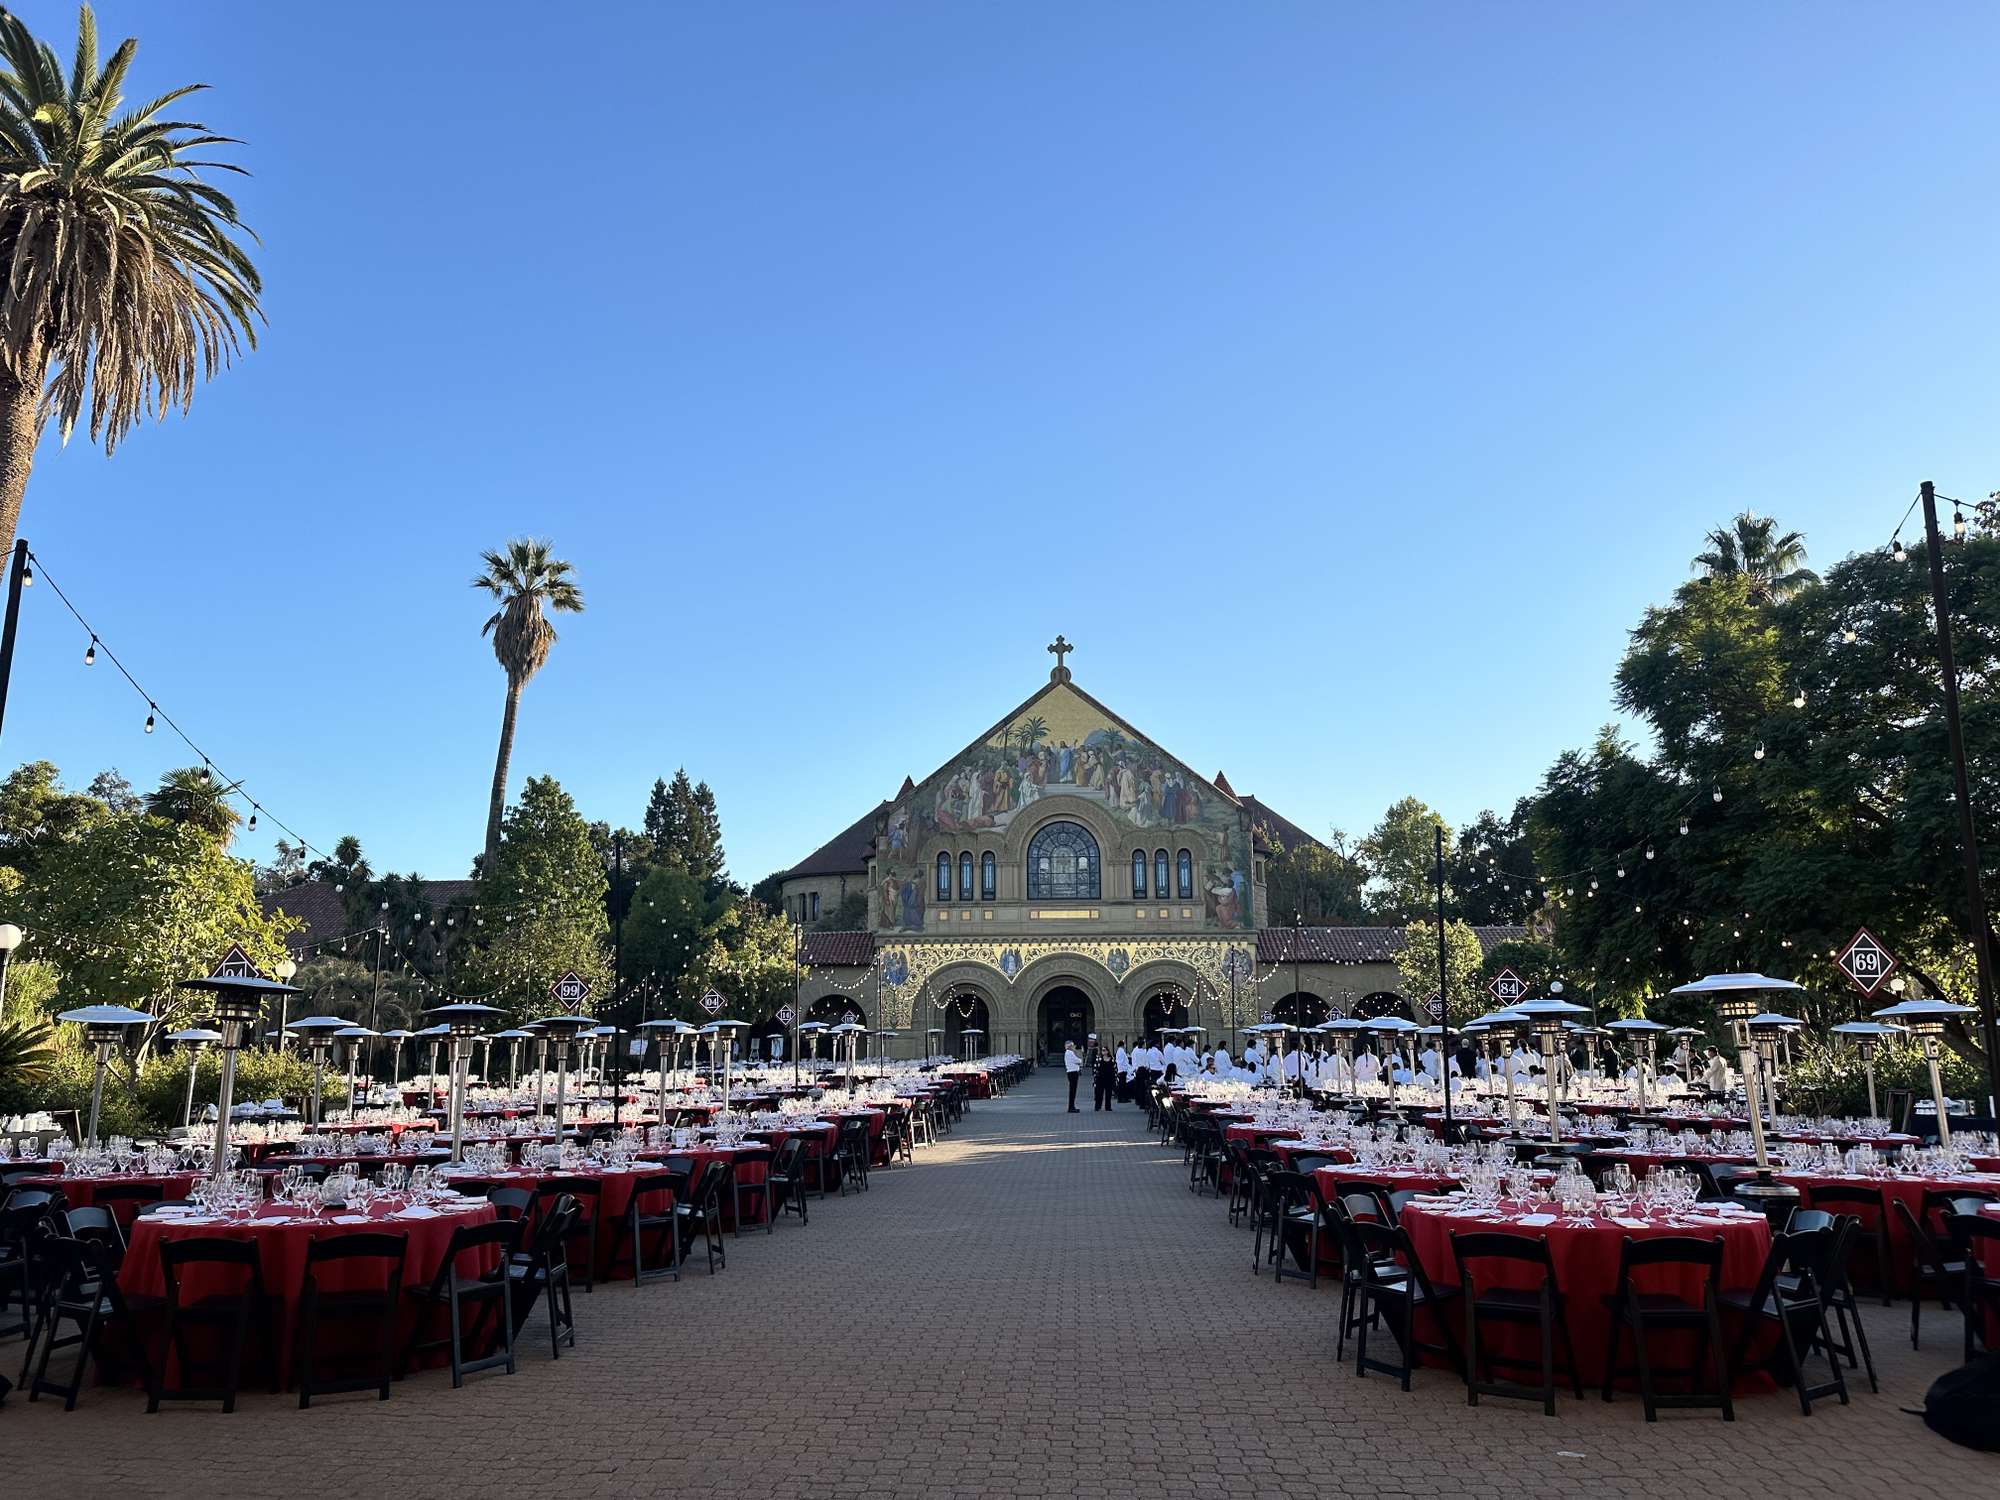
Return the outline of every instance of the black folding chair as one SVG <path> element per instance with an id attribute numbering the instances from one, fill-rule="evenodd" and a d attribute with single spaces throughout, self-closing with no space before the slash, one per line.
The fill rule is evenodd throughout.
<path id="1" fill-rule="evenodd" d="M 313 1395 L 376 1389 L 380 1400 L 388 1400 L 395 1367 L 395 1331 L 402 1298 L 402 1282 L 408 1238 L 400 1233 L 360 1233 L 313 1238 L 309 1243 L 303 1275 L 296 1352 L 296 1372 L 301 1410 L 310 1406 Z M 319 1367 L 321 1323 L 349 1326 L 368 1333 L 365 1347 L 357 1352 L 338 1351 L 334 1366 L 349 1371 L 323 1380 Z M 347 1284 L 333 1291 L 322 1285 L 323 1269 L 338 1265 L 345 1271 L 356 1262 L 372 1262 L 379 1268 L 380 1284 L 358 1288 Z M 346 1283 L 353 1278 L 337 1272 L 335 1278 Z"/>
<path id="2" fill-rule="evenodd" d="M 93 1356 L 101 1357 L 100 1343 L 107 1330 L 114 1332 L 125 1346 L 125 1352 L 150 1395 L 157 1389 L 158 1374 L 139 1338 L 132 1304 L 122 1296 L 116 1280 L 116 1269 L 100 1243 L 50 1235 L 45 1248 L 54 1277 L 35 1336 L 28 1342 L 33 1374 L 24 1362 L 23 1379 L 31 1402 L 44 1393 L 63 1396 L 65 1411 L 73 1411 L 83 1388 L 85 1369 Z M 68 1382 L 52 1381 L 47 1374 L 52 1357 L 61 1349 L 76 1350 Z M 73 1332 L 63 1332 L 65 1323 L 73 1326 Z"/>
<path id="3" fill-rule="evenodd" d="M 685 1188 L 685 1178 L 674 1172 L 658 1171 L 635 1177 L 624 1229 L 607 1272 L 614 1277 L 629 1260 L 635 1284 L 669 1276 L 678 1281 L 680 1268 L 677 1250 L 675 1199 Z M 653 1236 L 654 1257 L 650 1263 L 646 1254 L 647 1236 Z M 664 1239 L 664 1258 L 660 1253 Z"/>
<path id="4" fill-rule="evenodd" d="M 1822 1284 L 1837 1232 L 1831 1227 L 1775 1235 L 1755 1289 L 1749 1293 L 1725 1291 L 1719 1301 L 1739 1315 L 1741 1325 L 1728 1366 L 1732 1382 L 1745 1367 L 1752 1340 L 1761 1332 L 1776 1331 L 1785 1364 L 1778 1374 L 1792 1381 L 1804 1415 L 1810 1416 L 1813 1400 L 1836 1394 L 1844 1406 L 1851 1399 L 1827 1327 Z M 1832 1377 L 1818 1386 L 1809 1385 L 1804 1359 L 1816 1347 L 1826 1353 Z"/>
<path id="5" fill-rule="evenodd" d="M 163 1401 L 221 1401 L 223 1413 L 234 1413 L 244 1355 L 254 1337 L 269 1367 L 271 1391 L 279 1389 L 280 1376 L 273 1332 L 276 1325 L 275 1304 L 265 1288 L 257 1243 L 246 1239 L 209 1236 L 162 1240 L 159 1247 L 166 1288 L 163 1370 L 149 1395 L 147 1412 L 156 1413 Z M 198 1297 L 189 1295 L 187 1284 L 192 1272 L 215 1270 L 235 1283 L 233 1290 Z M 224 1337 L 224 1351 L 219 1361 L 207 1360 L 189 1335 L 209 1330 Z M 189 1384 L 192 1372 L 213 1366 L 221 1378 L 218 1385 Z M 179 1383 L 169 1386 L 165 1368 L 177 1362 Z"/>
<path id="6" fill-rule="evenodd" d="M 795 1135 L 780 1147 L 766 1175 L 766 1202 L 767 1232 L 772 1230 L 780 1214 L 796 1212 L 803 1227 L 808 1221 L 806 1187 L 803 1171 L 803 1160 L 806 1147 L 803 1138 Z"/>
<path id="7" fill-rule="evenodd" d="M 510 1375 L 515 1372 L 514 1323 L 509 1306 L 511 1260 L 518 1247 L 525 1222 L 520 1220 L 496 1220 L 482 1224 L 457 1227 L 430 1285 L 410 1292 L 419 1304 L 418 1320 L 399 1360 L 398 1374 L 406 1374 L 416 1356 L 439 1349 L 448 1349 L 454 1390 L 463 1386 L 464 1375 L 503 1366 Z M 500 1352 L 467 1360 L 468 1334 L 476 1348 L 478 1339 L 494 1323 L 501 1339 Z M 461 1257 L 489 1251 L 498 1255 L 498 1265 L 462 1277 L 458 1268 Z M 440 1307 L 447 1311 L 449 1335 L 442 1339 L 424 1339 L 424 1320 Z M 468 1329 L 464 1308 L 471 1303 L 474 1313 Z"/>
<path id="8" fill-rule="evenodd" d="M 1931 1232 L 1929 1215 L 1918 1216 L 1901 1197 L 1891 1199 L 1892 1211 L 1902 1220 L 1911 1240 L 1913 1255 L 1911 1298 L 1911 1341 L 1913 1350 L 1920 1347 L 1920 1317 L 1926 1289 L 1934 1289 L 1944 1309 L 1951 1309 L 1952 1298 L 1960 1293 L 1966 1273 L 1965 1263 L 1951 1256 Z"/>
<path id="9" fill-rule="evenodd" d="M 549 1177 L 536 1185 L 537 1208 L 545 1219 L 552 1201 L 567 1196 L 575 1200 L 578 1212 L 567 1220 L 565 1246 L 573 1260 L 579 1253 L 582 1259 L 581 1278 L 586 1294 L 594 1292 L 598 1211 L 601 1203 L 601 1182 L 595 1178 L 571 1175 Z"/>
<path id="10" fill-rule="evenodd" d="M 719 1264 L 726 1269 L 726 1247 L 723 1240 L 719 1200 L 722 1182 L 728 1171 L 722 1162 L 711 1160 L 704 1165 L 686 1201 L 677 1201 L 674 1206 L 676 1225 L 676 1267 L 682 1266 L 697 1235 L 703 1239 L 707 1256 L 709 1274 L 714 1275 Z"/>
<path id="11" fill-rule="evenodd" d="M 1970 1364 L 1979 1344 L 1986 1344 L 1990 1353 L 1994 1347 L 1987 1332 L 1989 1317 L 2000 1323 L 2000 1221 L 1980 1213 L 1953 1214 L 1947 1221 L 1956 1254 L 1966 1266 L 1960 1304 L 1964 1318 L 1964 1360 Z"/>
<path id="12" fill-rule="evenodd" d="M 1370 1219 L 1345 1221 L 1356 1297 L 1354 1315 L 1357 1346 L 1356 1375 L 1362 1378 L 1371 1370 L 1398 1377 L 1404 1391 L 1410 1390 L 1413 1371 L 1425 1354 L 1442 1357 L 1453 1370 L 1464 1372 L 1465 1364 L 1446 1313 L 1450 1302 L 1460 1296 L 1458 1289 L 1434 1287 L 1423 1269 L 1406 1232 L 1400 1226 Z M 1393 1365 L 1368 1354 L 1369 1329 L 1385 1321 L 1400 1354 L 1399 1361 Z M 1418 1316 L 1428 1311 L 1439 1336 L 1434 1344 L 1419 1338 Z"/>
<path id="13" fill-rule="evenodd" d="M 1656 1421 L 1659 1407 L 1719 1407 L 1725 1421 L 1734 1421 L 1724 1338 L 1720 1321 L 1718 1293 L 1724 1246 L 1721 1237 L 1666 1236 L 1636 1239 L 1629 1235 L 1622 1238 L 1616 1289 L 1603 1300 L 1612 1320 L 1605 1359 L 1604 1402 L 1611 1402 L 1617 1377 L 1636 1374 L 1647 1421 Z M 1672 1267 L 1698 1273 L 1703 1287 L 1698 1301 L 1671 1293 L 1641 1290 L 1634 1273 Z M 1685 1366 L 1656 1366 L 1653 1361 L 1650 1336 L 1655 1332 L 1694 1333 L 1695 1353 Z M 1660 1375 L 1687 1380 L 1687 1391 L 1662 1395 L 1657 1388 Z M 1704 1396 L 1698 1388 L 1705 1363 L 1711 1363 L 1717 1391 Z M 1635 1362 L 1630 1368 L 1618 1365 L 1620 1349 L 1629 1334 Z"/>
<path id="14" fill-rule="evenodd" d="M 1888 1251 L 1889 1213 L 1882 1188 L 1857 1184 L 1825 1184 L 1810 1188 L 1808 1194 L 1812 1207 L 1854 1217 L 1857 1222 L 1842 1253 L 1848 1257 L 1843 1268 L 1852 1277 L 1852 1255 L 1859 1249 L 1867 1249 L 1871 1270 L 1884 1307 L 1891 1304 L 1895 1277 Z"/>
<path id="15" fill-rule="evenodd" d="M 1566 1306 L 1546 1240 L 1540 1236 L 1500 1232 L 1475 1232 L 1450 1236 L 1465 1307 L 1465 1373 L 1469 1405 L 1477 1405 L 1481 1394 L 1542 1401 L 1545 1415 L 1555 1416 L 1556 1344 L 1560 1342 L 1564 1371 L 1579 1399 L 1582 1389 L 1568 1325 Z M 1536 1327 L 1540 1337 L 1539 1361 L 1495 1354 L 1481 1344 L 1482 1323 Z M 1482 1289 L 1474 1268 L 1487 1261 L 1529 1266 L 1541 1272 L 1539 1284 L 1531 1290 L 1488 1284 Z M 1541 1377 L 1538 1387 L 1493 1378 L 1493 1368 L 1538 1369 Z"/>
<path id="16" fill-rule="evenodd" d="M 580 1203 L 570 1194 L 559 1194 L 546 1204 L 527 1248 L 510 1256 L 507 1265 L 511 1337 L 517 1340 L 538 1298 L 546 1301 L 552 1358 L 559 1359 L 563 1341 L 576 1348 L 576 1327 L 571 1296 L 570 1244 L 580 1223 L 586 1222 Z"/>

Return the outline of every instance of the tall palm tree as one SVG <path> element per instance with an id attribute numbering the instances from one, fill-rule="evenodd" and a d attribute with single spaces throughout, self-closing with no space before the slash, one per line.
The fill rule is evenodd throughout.
<path id="1" fill-rule="evenodd" d="M 232 839 L 241 816 L 227 799 L 234 787 L 223 785 L 207 767 L 191 767 L 167 771 L 156 789 L 145 797 L 145 809 L 150 815 L 195 827 L 208 834 L 225 848 Z"/>
<path id="2" fill-rule="evenodd" d="M 1778 601 L 1819 580 L 1818 575 L 1802 566 L 1807 556 L 1802 532 L 1793 531 L 1777 534 L 1775 519 L 1746 512 L 1739 514 L 1729 527 L 1716 528 L 1706 535 L 1708 546 L 1692 563 L 1709 577 L 1742 576 L 1748 578 L 1751 601 L 1762 603 Z"/>
<path id="3" fill-rule="evenodd" d="M 42 424 L 54 413 L 66 442 L 88 406 L 87 431 L 109 451 L 143 417 L 189 407 L 195 388 L 255 341 L 262 281 L 236 236 L 246 233 L 232 200 L 199 176 L 201 168 L 241 172 L 231 163 L 200 159 L 200 148 L 234 143 L 199 124 L 161 117 L 170 104 L 207 86 L 188 84 L 121 112 L 123 89 L 138 43 L 126 39 L 100 68 L 94 13 L 82 7 L 71 71 L 12 14 L 0 9 L 0 325 L 0 553 L 12 546 Z"/>
<path id="4" fill-rule="evenodd" d="M 505 708 L 490 798 L 482 870 L 490 872 L 497 849 L 521 691 L 547 660 L 557 636 L 542 609 L 575 613 L 584 610 L 582 595 L 571 578 L 572 564 L 552 557 L 550 542 L 516 538 L 508 543 L 505 552 L 487 551 L 481 555 L 487 571 L 472 580 L 472 586 L 491 594 L 502 606 L 485 622 L 481 632 L 492 636 L 494 653 L 507 678 Z"/>

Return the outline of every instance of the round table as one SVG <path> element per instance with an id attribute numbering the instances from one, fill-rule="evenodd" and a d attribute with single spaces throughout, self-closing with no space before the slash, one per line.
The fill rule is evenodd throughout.
<path id="1" fill-rule="evenodd" d="M 1752 1290 L 1758 1281 L 1772 1238 L 1768 1222 L 1761 1214 L 1699 1215 L 1683 1220 L 1625 1220 L 1593 1215 L 1587 1223 L 1564 1221 L 1552 1206 L 1538 1211 L 1502 1205 L 1475 1213 L 1446 1213 L 1439 1205 L 1412 1203 L 1404 1207 L 1399 1218 L 1427 1275 L 1436 1286 L 1456 1286 L 1460 1278 L 1451 1245 L 1451 1235 L 1494 1231 L 1540 1237 L 1548 1242 L 1557 1285 L 1563 1296 L 1579 1374 L 1586 1388 L 1602 1385 L 1612 1314 L 1603 1299 L 1615 1293 L 1622 1238 L 1721 1237 L 1725 1246 L 1718 1290 Z M 1641 1290 L 1663 1292 L 1699 1301 L 1702 1280 L 1698 1272 L 1672 1267 L 1652 1267 L 1636 1278 Z M 1539 1340 L 1534 1328 L 1490 1324 L 1481 1337 L 1494 1352 L 1539 1361 Z M 1538 1267 L 1494 1261 L 1481 1264 L 1480 1272 L 1496 1286 L 1533 1290 L 1541 1281 Z M 1686 1350 L 1669 1350 L 1659 1356 L 1667 1362 L 1686 1363 Z M 1463 1324 L 1451 1330 L 1462 1345 Z"/>
<path id="2" fill-rule="evenodd" d="M 401 1233 L 407 1240 L 402 1280 L 405 1289 L 425 1290 L 440 1268 L 455 1229 L 494 1220 L 494 1210 L 482 1201 L 468 1200 L 432 1209 L 373 1203 L 365 1215 L 337 1209 L 309 1217 L 293 1206 L 267 1203 L 249 1220 L 214 1219 L 154 1213 L 135 1220 L 117 1282 L 128 1299 L 157 1302 L 166 1292 L 160 1247 L 166 1240 L 208 1237 L 251 1240 L 257 1245 L 264 1288 L 273 1303 L 274 1318 L 267 1332 L 287 1384 L 295 1377 L 292 1356 L 308 1243 L 317 1238 L 359 1233 Z M 380 1285 L 375 1262 L 332 1263 L 320 1274 L 323 1291 L 354 1290 Z M 235 1284 L 226 1271 L 196 1271 L 182 1283 L 184 1299 L 228 1293 Z M 491 1272 L 499 1263 L 497 1248 L 479 1251 L 478 1264 L 462 1263 L 460 1270 L 468 1276 Z M 412 1297 L 399 1320 L 398 1349 L 408 1340 L 421 1313 Z M 149 1347 L 156 1347 L 144 1313 L 134 1310 Z"/>
<path id="3" fill-rule="evenodd" d="M 1883 1195 L 1889 1258 L 1893 1275 L 1899 1285 L 1914 1266 L 1915 1250 L 1906 1224 L 1892 1204 L 1900 1200 L 1919 1223 L 1923 1222 L 1923 1203 L 1926 1193 L 1965 1190 L 2000 1194 L 2000 1175 L 1979 1172 L 1961 1177 L 1871 1176 L 1849 1176 L 1819 1172 L 1774 1172 L 1775 1179 L 1800 1189 L 1802 1207 L 1815 1207 L 1814 1190 L 1829 1187 L 1879 1188 Z M 1852 1206 L 1835 1204 L 1831 1211 L 1852 1212 Z M 1938 1233 L 1938 1225 L 1930 1224 L 1931 1232 Z"/>

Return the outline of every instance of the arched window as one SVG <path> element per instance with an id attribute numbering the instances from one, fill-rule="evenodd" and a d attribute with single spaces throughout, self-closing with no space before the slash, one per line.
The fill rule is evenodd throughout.
<path id="1" fill-rule="evenodd" d="M 973 858 L 970 851 L 962 852 L 959 857 L 959 900 L 971 901 L 974 895 L 973 876 L 974 869 Z"/>
<path id="2" fill-rule="evenodd" d="M 993 901 L 996 896 L 996 856 L 989 851 L 981 855 L 981 885 L 980 898 L 985 901 Z"/>
<path id="3" fill-rule="evenodd" d="M 1101 898 L 1101 872 L 1098 845 L 1088 830 L 1075 822 L 1059 821 L 1043 826 L 1031 839 L 1027 853 L 1028 898 L 1032 900 L 1093 900 Z"/>
<path id="4" fill-rule="evenodd" d="M 1159 899 L 1168 899 L 1171 889 L 1168 852 L 1163 848 L 1156 851 L 1154 866 L 1154 894 Z"/>
<path id="5" fill-rule="evenodd" d="M 936 872 L 936 899 L 942 902 L 951 900 L 951 860 L 949 854 L 941 852 L 937 857 Z"/>
<path id="6" fill-rule="evenodd" d="M 1132 857 L 1132 894 L 1135 899 L 1144 899 L 1147 895 L 1147 857 L 1144 849 L 1134 849 Z"/>
<path id="7" fill-rule="evenodd" d="M 1177 895 L 1180 900 L 1192 900 L 1194 892 L 1192 859 L 1190 850 L 1184 848 L 1178 851 L 1177 860 Z"/>

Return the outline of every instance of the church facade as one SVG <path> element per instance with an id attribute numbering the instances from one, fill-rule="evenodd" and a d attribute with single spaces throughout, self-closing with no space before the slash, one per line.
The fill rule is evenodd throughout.
<path id="1" fill-rule="evenodd" d="M 904 1033 L 896 1054 L 961 1053 L 975 1031 L 977 1049 L 1052 1057 L 1068 1039 L 1137 1037 L 1165 1025 L 1204 1025 L 1214 1040 L 1270 1016 L 1310 1025 L 1336 1014 L 1412 1013 L 1393 960 L 1404 934 L 1389 928 L 1297 928 L 1269 912 L 1266 860 L 1312 837 L 1217 776 L 1203 777 L 1075 685 L 1064 659 L 1071 647 L 1058 636 L 1056 669 L 1036 693 L 922 781 L 910 781 L 784 875 L 780 890 L 787 913 L 804 927 L 801 1007 L 815 1018 L 854 1017 Z M 864 930 L 819 931 L 837 910 L 857 913 L 865 897 Z M 1519 932 L 1491 928 L 1479 934 L 1489 946 Z"/>

